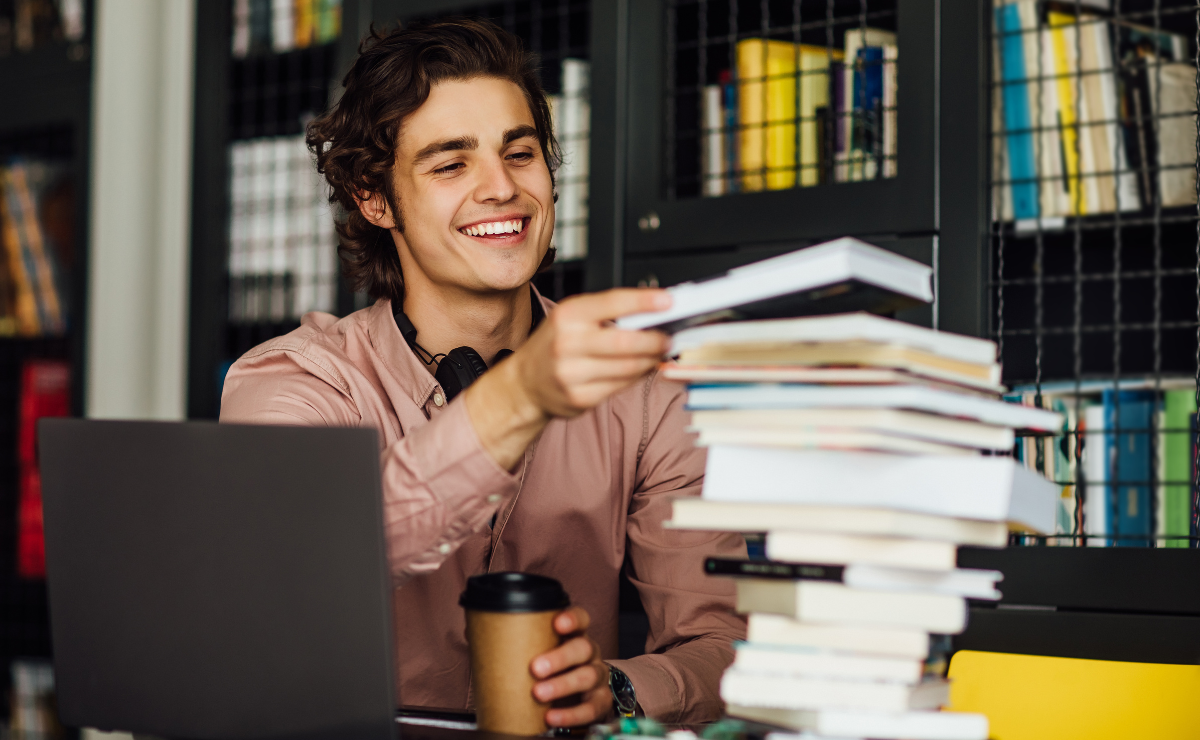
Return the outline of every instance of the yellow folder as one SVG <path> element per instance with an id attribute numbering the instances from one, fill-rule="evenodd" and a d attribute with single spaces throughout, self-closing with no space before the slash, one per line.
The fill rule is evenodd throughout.
<path id="1" fill-rule="evenodd" d="M 1200 715 L 1195 711 L 1200 698 L 1200 665 L 1153 664 L 994 653 L 964 650 L 954 654 L 948 671 L 951 682 L 950 710 L 987 714 L 991 740 L 1129 740 L 1133 738 L 1179 740 L 1200 738 Z"/>

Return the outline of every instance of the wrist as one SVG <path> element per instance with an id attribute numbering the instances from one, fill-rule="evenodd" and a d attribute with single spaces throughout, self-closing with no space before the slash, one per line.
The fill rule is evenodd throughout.
<path id="1" fill-rule="evenodd" d="M 617 717 L 632 717 L 637 715 L 640 707 L 637 701 L 636 693 L 632 683 L 626 674 L 616 667 L 608 665 L 609 675 L 609 689 L 612 695 L 613 705 L 613 711 Z"/>

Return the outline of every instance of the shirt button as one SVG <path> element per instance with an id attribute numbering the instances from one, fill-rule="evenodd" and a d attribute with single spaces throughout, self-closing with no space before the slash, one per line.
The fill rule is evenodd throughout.
<path id="1" fill-rule="evenodd" d="M 448 543 L 441 543 L 437 548 L 438 552 L 444 555 L 448 554 L 451 550 L 451 545 Z"/>
<path id="2" fill-rule="evenodd" d="M 444 405 L 445 401 L 444 397 L 439 393 L 435 393 L 433 397 L 433 401 L 436 406 L 440 407 Z"/>
<path id="3" fill-rule="evenodd" d="M 487 497 L 487 503 L 496 503 L 501 500 L 501 496 L 498 494 L 492 494 Z"/>

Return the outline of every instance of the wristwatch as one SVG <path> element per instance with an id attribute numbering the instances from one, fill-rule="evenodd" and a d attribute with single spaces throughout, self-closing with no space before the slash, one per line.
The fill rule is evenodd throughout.
<path id="1" fill-rule="evenodd" d="M 609 685 L 613 699 L 614 707 L 620 717 L 634 717 L 637 709 L 637 697 L 632 683 L 626 674 L 619 669 L 610 665 Z"/>

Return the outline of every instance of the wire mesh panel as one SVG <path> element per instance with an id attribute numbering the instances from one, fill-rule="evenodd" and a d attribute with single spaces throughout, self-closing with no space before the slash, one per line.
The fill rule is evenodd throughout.
<path id="1" fill-rule="evenodd" d="M 556 261 L 548 271 L 537 276 L 535 282 L 541 292 L 554 300 L 583 291 L 584 282 L 583 263 L 588 251 L 589 150 L 591 122 L 589 53 L 591 0 L 508 0 L 478 5 L 465 5 L 440 14 L 424 16 L 420 20 L 459 17 L 488 19 L 520 38 L 527 49 L 538 57 L 542 85 L 549 98 L 554 130 L 562 151 L 563 161 L 556 174 L 555 228 L 552 243 L 556 250 Z"/>
<path id="2" fill-rule="evenodd" d="M 304 143 L 304 124 L 327 107 L 335 54 L 334 44 L 340 32 L 340 3 L 321 0 L 291 3 L 273 3 L 260 0 L 233 0 L 233 29 L 228 118 L 230 191 L 228 234 L 226 364 L 260 342 L 296 327 L 302 315 L 310 311 L 334 311 L 336 303 L 337 279 L 336 237 L 326 191 Z"/>
<path id="3" fill-rule="evenodd" d="M 1000 344 L 1007 382 L 1015 386 L 1012 401 L 1056 409 L 1067 419 L 1061 436 L 1019 440 L 1015 455 L 1063 486 L 1057 535 L 1050 544 L 1183 547 L 1195 542 L 1195 421 L 1197 378 L 1198 241 L 1196 199 L 1197 5 L 1183 0 L 1081 0 L 1050 2 L 1021 0 L 993 3 L 991 299 L 992 332 Z"/>
<path id="4" fill-rule="evenodd" d="M 897 173 L 897 3 L 892 0 L 669 0 L 667 7 L 667 58 L 665 106 L 666 197 L 677 198 L 707 197 L 895 177 Z"/>

